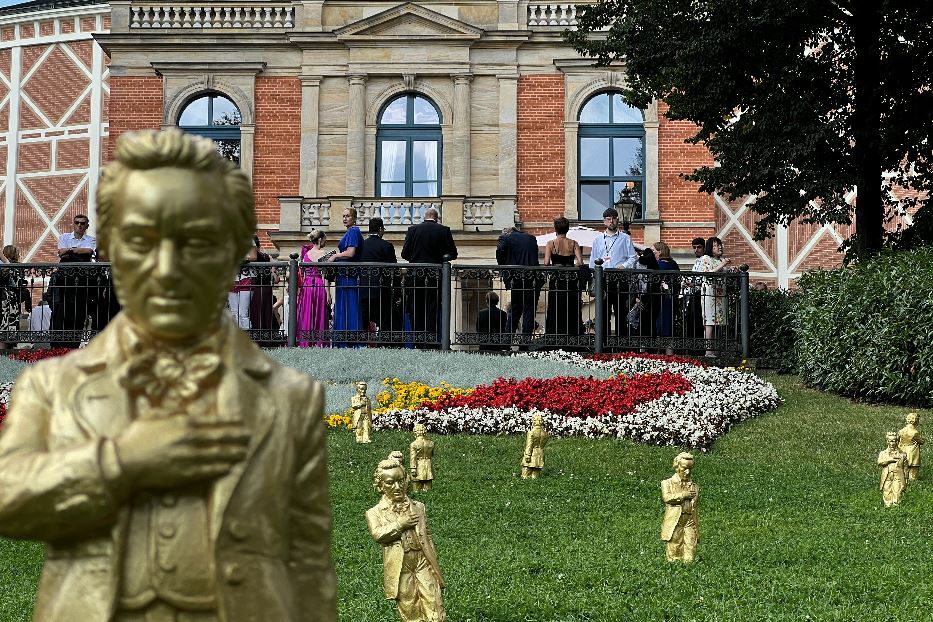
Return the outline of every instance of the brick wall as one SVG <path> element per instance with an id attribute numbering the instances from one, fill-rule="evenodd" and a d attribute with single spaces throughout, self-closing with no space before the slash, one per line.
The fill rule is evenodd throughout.
<path id="1" fill-rule="evenodd" d="M 109 119 L 109 138 L 107 151 L 104 155 L 104 162 L 110 161 L 115 143 L 120 134 L 129 131 L 147 129 L 157 130 L 161 127 L 163 111 L 163 92 L 162 79 L 158 77 L 126 77 L 112 76 L 110 80 Z"/>
<path id="2" fill-rule="evenodd" d="M 518 83 L 517 138 L 517 198 L 519 212 L 523 221 L 548 221 L 564 213 L 565 197 L 564 82 L 563 75 L 530 75 L 520 77 Z"/>
<path id="3" fill-rule="evenodd" d="M 279 224 L 279 196 L 295 196 L 299 194 L 300 120 L 301 92 L 300 79 L 291 77 L 257 77 L 255 86 L 256 112 L 254 147 L 253 182 L 258 224 Z M 264 246 L 268 246 L 268 241 L 264 239 Z"/>
<path id="4" fill-rule="evenodd" d="M 658 187 L 659 191 L 658 202 L 660 217 L 664 223 L 715 222 L 715 205 L 712 197 L 698 192 L 699 184 L 684 180 L 680 175 L 694 171 L 697 167 L 712 164 L 713 159 L 703 145 L 686 144 L 684 140 L 695 134 L 696 128 L 692 123 L 684 121 L 672 121 L 666 117 L 667 105 L 661 102 L 659 106 L 658 157 L 659 169 Z M 661 238 L 673 248 L 688 248 L 693 237 L 708 237 L 715 234 L 712 228 L 663 228 Z"/>

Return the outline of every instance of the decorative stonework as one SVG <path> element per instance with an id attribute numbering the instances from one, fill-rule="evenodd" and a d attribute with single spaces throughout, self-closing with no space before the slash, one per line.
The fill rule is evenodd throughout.
<path id="1" fill-rule="evenodd" d="M 130 28 L 142 28 L 177 29 L 240 28 L 285 29 L 294 27 L 294 7 L 289 4 L 279 4 L 263 2 L 251 5 L 237 5 L 231 6 L 219 3 L 201 4 L 173 4 L 137 5 L 130 7 Z"/>

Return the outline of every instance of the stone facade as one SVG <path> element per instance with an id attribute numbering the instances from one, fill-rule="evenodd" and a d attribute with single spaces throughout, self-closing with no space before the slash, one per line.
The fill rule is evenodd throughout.
<path id="1" fill-rule="evenodd" d="M 240 165 L 253 176 L 261 236 L 285 253 L 296 251 L 311 227 L 338 232 L 342 209 L 354 205 L 364 221 L 378 213 L 387 220 L 390 239 L 398 243 L 427 206 L 440 208 L 443 221 L 454 229 L 463 262 L 489 261 L 501 229 L 520 221 L 536 232 L 550 231 L 552 218 L 562 214 L 579 222 L 580 111 L 592 95 L 620 89 L 625 79 L 624 67 L 597 68 L 562 42 L 561 30 L 574 25 L 575 3 L 540 3 L 523 0 L 264 0 L 149 3 L 127 0 L 101 5 L 72 0 L 68 9 L 3 10 L 0 17 L 0 88 L 7 96 L 0 105 L 0 128 L 9 130 L 0 144 L 4 178 L 4 241 L 27 247 L 29 259 L 51 259 L 56 236 L 68 229 L 58 222 L 77 210 L 92 214 L 97 171 L 115 137 L 127 130 L 176 126 L 187 104 L 208 92 L 225 96 L 240 110 Z M 636 242 L 667 241 L 687 268 L 692 237 L 721 236 L 734 263 L 749 263 L 754 280 L 787 286 L 807 265 L 831 266 L 840 261 L 835 249 L 848 232 L 840 227 L 794 226 L 761 243 L 751 240 L 754 221 L 749 198 L 733 202 L 701 193 L 681 175 L 711 161 L 704 147 L 684 144 L 693 127 L 666 119 L 663 101 L 643 110 L 643 218 L 631 227 Z M 404 93 L 417 93 L 433 102 L 439 114 L 441 150 L 438 197 L 377 197 L 378 116 L 386 104 Z M 33 62 L 51 67 L 64 90 L 41 88 L 46 71 L 30 69 Z"/>

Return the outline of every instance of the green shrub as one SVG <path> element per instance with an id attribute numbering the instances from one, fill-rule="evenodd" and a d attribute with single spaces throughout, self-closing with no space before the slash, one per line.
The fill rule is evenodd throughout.
<path id="1" fill-rule="evenodd" d="M 750 290 L 749 295 L 749 309 L 750 327 L 749 344 L 751 357 L 757 359 L 757 366 L 782 371 L 792 371 L 796 369 L 797 360 L 795 346 L 797 339 L 795 313 L 800 302 L 800 293 L 785 290 L 775 289 L 762 291 Z"/>
<path id="2" fill-rule="evenodd" d="M 927 406 L 933 403 L 933 255 L 933 249 L 928 247 L 912 251 L 887 254 L 867 262 L 829 271 L 817 271 L 805 274 L 799 282 L 802 294 L 797 316 L 799 337 L 797 351 L 801 378 L 811 386 L 860 399 Z"/>

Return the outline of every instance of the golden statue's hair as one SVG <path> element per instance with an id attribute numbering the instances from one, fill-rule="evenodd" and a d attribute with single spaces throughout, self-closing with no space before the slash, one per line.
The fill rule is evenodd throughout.
<path id="1" fill-rule="evenodd" d="M 143 171 L 166 167 L 174 167 L 219 175 L 223 183 L 218 185 L 218 190 L 225 193 L 225 204 L 230 205 L 235 242 L 239 247 L 237 255 L 238 259 L 244 255 L 252 245 L 252 237 L 256 229 L 256 221 L 252 188 L 248 176 L 233 163 L 220 155 L 213 141 L 173 129 L 165 131 L 144 131 L 123 133 L 117 141 L 113 160 L 102 170 L 97 192 L 98 246 L 106 250 L 112 230 L 117 220 L 116 216 L 121 208 L 119 197 L 127 177 L 133 171 Z"/>
<path id="2" fill-rule="evenodd" d="M 694 462 L 694 457 L 692 453 L 686 452 L 681 452 L 674 458 L 673 463 L 673 468 L 676 469 L 678 465 L 682 462 L 689 461 Z"/>

